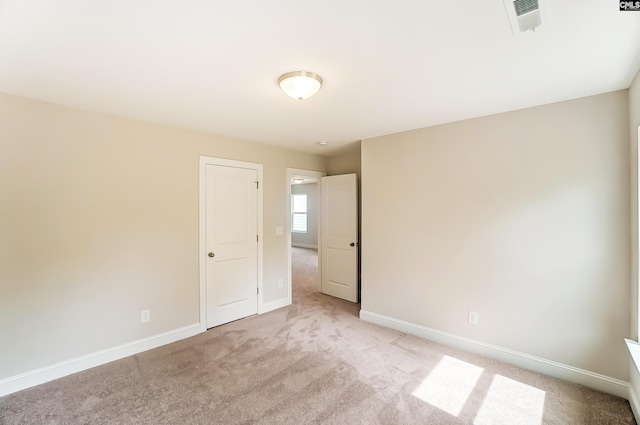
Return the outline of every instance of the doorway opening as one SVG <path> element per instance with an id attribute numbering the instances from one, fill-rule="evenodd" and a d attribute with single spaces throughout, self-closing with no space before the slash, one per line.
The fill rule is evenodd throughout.
<path id="1" fill-rule="evenodd" d="M 287 169 L 287 198 L 290 205 L 290 216 L 287 224 L 289 271 L 288 287 L 289 301 L 293 302 L 298 298 L 319 292 L 321 279 L 320 258 L 321 237 L 320 226 L 321 221 L 320 186 L 320 178 L 326 176 L 326 173 L 317 171 L 297 169 Z"/>
<path id="2" fill-rule="evenodd" d="M 308 248 L 293 246 L 291 248 L 291 257 L 292 293 L 294 302 L 300 298 L 318 292 L 319 273 L 318 260 L 318 250 L 313 248 Z"/>

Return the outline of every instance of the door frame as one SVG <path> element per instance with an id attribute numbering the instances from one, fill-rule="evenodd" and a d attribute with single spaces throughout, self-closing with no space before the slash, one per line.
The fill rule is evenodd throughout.
<path id="1" fill-rule="evenodd" d="M 205 156 L 200 156 L 199 161 L 199 248 L 198 252 L 199 256 L 199 310 L 200 330 L 203 332 L 207 330 L 206 279 L 206 235 L 205 231 L 206 182 L 206 169 L 207 165 L 213 165 L 256 170 L 258 177 L 257 202 L 257 231 L 258 235 L 257 270 L 258 300 L 257 313 L 261 314 L 263 310 L 263 239 L 263 164 Z"/>
<path id="2" fill-rule="evenodd" d="M 321 236 L 322 212 L 321 191 L 320 178 L 327 176 L 327 173 L 318 171 L 292 168 L 287 168 L 286 177 L 286 186 L 287 218 L 285 226 L 285 231 L 287 246 L 287 256 L 288 262 L 287 273 L 288 295 L 288 304 L 292 303 L 292 255 L 291 220 L 291 179 L 295 176 L 318 178 L 317 186 L 318 190 L 317 211 L 317 217 L 318 223 L 317 227 L 318 235 L 318 274 L 320 278 L 318 281 L 318 292 L 321 288 L 321 264 L 322 259 L 321 254 L 322 241 Z"/>

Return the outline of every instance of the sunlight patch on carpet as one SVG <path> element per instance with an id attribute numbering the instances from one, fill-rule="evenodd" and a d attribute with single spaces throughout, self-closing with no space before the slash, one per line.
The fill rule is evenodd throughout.
<path id="1" fill-rule="evenodd" d="M 475 425 L 504 424 L 535 425 L 541 425 L 543 416 L 546 392 L 539 389 L 505 377 L 497 374 L 493 379 L 486 397 L 473 423 Z"/>
<path id="2" fill-rule="evenodd" d="M 412 395 L 456 417 L 460 414 L 466 402 L 473 390 L 484 369 L 466 362 L 458 360 L 449 356 L 445 356 L 417 388 L 413 391 Z"/>

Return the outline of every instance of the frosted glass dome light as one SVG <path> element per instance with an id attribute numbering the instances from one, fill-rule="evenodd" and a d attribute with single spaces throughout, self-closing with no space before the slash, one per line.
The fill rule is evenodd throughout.
<path id="1" fill-rule="evenodd" d="M 317 93 L 322 86 L 323 80 L 320 76 L 312 72 L 304 71 L 293 71 L 281 75 L 278 79 L 278 83 L 281 89 L 289 96 L 298 100 L 303 100 L 311 97 Z"/>

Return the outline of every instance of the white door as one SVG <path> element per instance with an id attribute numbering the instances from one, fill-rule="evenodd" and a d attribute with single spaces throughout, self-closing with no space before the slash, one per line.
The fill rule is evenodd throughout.
<path id="1" fill-rule="evenodd" d="M 257 313 L 258 305 L 257 287 L 258 283 L 257 201 L 258 197 L 257 183 L 258 179 L 257 170 L 209 164 L 206 169 L 205 239 L 206 285 L 206 328 L 213 327 Z"/>
<path id="2" fill-rule="evenodd" d="M 325 177 L 321 178 L 322 228 L 322 261 L 322 280 L 321 289 L 323 293 L 354 302 L 358 302 L 358 223 L 357 200 L 357 181 L 356 174 L 347 174 Z"/>

